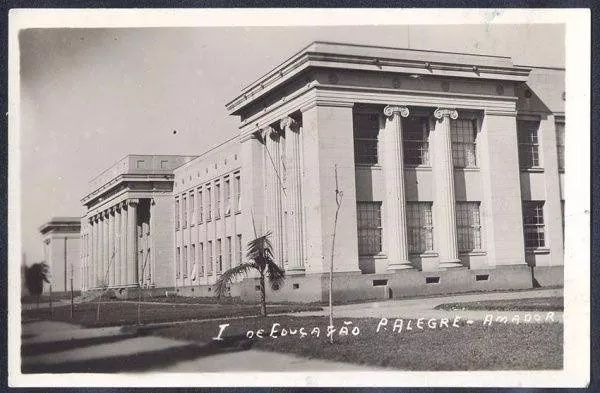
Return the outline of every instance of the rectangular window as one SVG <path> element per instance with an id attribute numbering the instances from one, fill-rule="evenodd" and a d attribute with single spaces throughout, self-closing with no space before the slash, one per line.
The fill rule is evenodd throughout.
<path id="1" fill-rule="evenodd" d="M 186 244 L 183 249 L 183 259 L 182 263 L 183 273 L 183 278 L 187 278 L 188 274 L 188 261 L 187 256 L 188 258 L 187 250 L 188 252 L 188 247 Z"/>
<path id="2" fill-rule="evenodd" d="M 213 269 L 213 246 L 212 241 L 208 241 L 207 248 L 208 246 L 208 275 L 212 275 Z"/>
<path id="3" fill-rule="evenodd" d="M 563 172 L 565 168 L 565 156 L 564 158 L 565 150 L 565 124 L 561 122 L 555 123 L 556 127 L 557 150 L 558 162 L 558 169 Z"/>
<path id="4" fill-rule="evenodd" d="M 229 235 L 226 239 L 226 265 L 227 267 L 231 267 L 232 265 L 232 243 L 231 238 Z"/>
<path id="5" fill-rule="evenodd" d="M 192 244 L 191 247 L 191 251 L 190 258 L 192 269 L 192 279 L 195 280 L 198 273 L 197 274 L 196 261 L 196 252 L 195 254 L 196 249 L 195 244 Z"/>
<path id="6" fill-rule="evenodd" d="M 540 167 L 538 130 L 540 122 L 538 121 L 522 121 L 517 121 L 518 135 L 519 161 L 521 169 L 526 169 Z"/>
<path id="7" fill-rule="evenodd" d="M 428 118 L 418 117 L 403 118 L 403 143 L 404 163 L 409 166 L 430 166 L 429 149 L 429 122 Z"/>
<path id="8" fill-rule="evenodd" d="M 199 245 L 199 274 L 200 276 L 204 276 L 204 243 L 200 242 Z"/>
<path id="9" fill-rule="evenodd" d="M 354 137 L 355 163 L 360 164 L 378 164 L 378 144 L 379 122 L 379 115 L 375 113 L 354 113 L 353 119 Z"/>
<path id="10" fill-rule="evenodd" d="M 234 177 L 235 181 L 234 185 L 235 189 L 235 211 L 238 212 L 241 210 L 241 185 L 240 176 L 239 174 Z"/>
<path id="11" fill-rule="evenodd" d="M 543 208 L 544 208 L 544 201 L 523 201 L 523 221 L 524 225 L 525 247 L 528 248 L 536 248 L 545 247 L 545 232 Z"/>
<path id="12" fill-rule="evenodd" d="M 242 247 L 242 236 L 243 235 L 239 234 L 237 236 L 237 261 L 238 265 L 242 263 L 243 250 Z"/>
<path id="13" fill-rule="evenodd" d="M 477 130 L 476 125 L 476 120 L 472 119 L 460 119 L 452 120 L 452 118 L 450 123 L 451 127 L 452 154 L 454 167 L 459 168 L 477 168 L 476 149 L 476 134 Z"/>
<path id="14" fill-rule="evenodd" d="M 212 202 L 211 198 L 212 198 L 211 188 L 209 187 L 208 186 L 206 190 L 207 198 L 207 221 L 210 221 L 212 218 Z"/>
<path id="15" fill-rule="evenodd" d="M 418 254 L 430 251 L 433 251 L 433 232 L 432 209 L 432 202 L 407 202 L 406 206 L 407 210 L 407 229 L 409 253 Z"/>
<path id="16" fill-rule="evenodd" d="M 185 196 L 183 196 L 182 205 L 182 217 L 183 223 L 182 228 L 186 228 L 187 226 L 187 197 Z"/>
<path id="17" fill-rule="evenodd" d="M 180 205 L 179 200 L 176 196 L 175 201 L 175 229 L 178 230 L 179 230 L 180 226 Z"/>
<path id="18" fill-rule="evenodd" d="M 220 184 L 217 183 L 214 188 L 215 194 L 215 219 L 219 219 L 221 215 L 221 189 Z"/>
<path id="19" fill-rule="evenodd" d="M 192 192 L 189 197 L 190 209 L 190 226 L 193 226 L 195 222 L 195 194 Z"/>
<path id="20" fill-rule="evenodd" d="M 480 202 L 456 202 L 457 239 L 459 252 L 469 252 L 482 249 L 481 238 L 480 207 Z"/>
<path id="21" fill-rule="evenodd" d="M 221 239 L 217 239 L 216 244 L 216 253 L 217 261 L 216 259 L 217 265 L 217 274 L 220 274 L 222 271 L 223 264 L 222 263 L 222 254 Z"/>
<path id="22" fill-rule="evenodd" d="M 181 268 L 180 270 L 181 256 L 180 247 L 177 247 L 176 250 L 176 278 L 180 278 Z"/>
<path id="23" fill-rule="evenodd" d="M 374 255 L 379 254 L 382 250 L 382 233 L 381 210 L 381 202 L 357 202 L 357 214 L 358 236 L 358 241 L 359 255 Z"/>
<path id="24" fill-rule="evenodd" d="M 227 178 L 224 183 L 224 200 L 225 206 L 224 204 L 225 210 L 225 215 L 229 215 L 231 212 L 231 202 L 230 197 L 231 199 L 230 181 L 229 178 Z"/>
<path id="25" fill-rule="evenodd" d="M 203 193 L 201 189 L 199 189 L 198 192 L 198 222 L 201 223 L 203 222 Z"/>

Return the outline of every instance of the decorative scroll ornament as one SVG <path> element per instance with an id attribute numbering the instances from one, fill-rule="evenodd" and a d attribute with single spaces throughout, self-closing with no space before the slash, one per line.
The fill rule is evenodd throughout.
<path id="1" fill-rule="evenodd" d="M 405 118 L 409 116 L 409 110 L 407 107 L 403 106 L 393 106 L 389 105 L 384 108 L 383 112 L 386 117 L 391 117 L 395 114 L 399 114 L 401 117 L 405 117 Z"/>
<path id="2" fill-rule="evenodd" d="M 434 117 L 437 119 L 441 119 L 444 117 L 448 116 L 455 121 L 458 117 L 458 113 L 456 109 L 444 108 L 439 108 L 434 111 Z"/>
<path id="3" fill-rule="evenodd" d="M 280 121 L 280 127 L 282 131 L 288 129 L 295 131 L 298 129 L 298 123 L 296 120 L 289 116 L 287 116 Z"/>
<path id="4" fill-rule="evenodd" d="M 272 137 L 272 135 L 275 131 L 273 128 L 273 127 L 268 126 L 264 128 L 260 130 L 259 129 L 259 134 L 261 142 L 265 143 L 266 142 L 268 137 Z"/>

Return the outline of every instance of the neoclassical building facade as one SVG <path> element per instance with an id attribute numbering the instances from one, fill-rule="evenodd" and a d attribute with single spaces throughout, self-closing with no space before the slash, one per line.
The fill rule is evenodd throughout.
<path id="1" fill-rule="evenodd" d="M 333 257 L 334 297 L 341 300 L 381 298 L 465 291 L 527 288 L 563 284 L 564 190 L 564 69 L 520 66 L 507 57 L 314 42 L 242 90 L 227 106 L 230 115 L 240 117 L 239 133 L 235 138 L 196 157 L 178 161 L 172 170 L 172 188 L 160 189 L 165 220 L 150 220 L 151 233 L 164 230 L 164 241 L 137 256 L 138 269 L 145 252 L 151 256 L 153 273 L 169 264 L 154 285 L 173 286 L 180 294 L 210 296 L 217 279 L 224 270 L 244 261 L 246 244 L 258 234 L 270 232 L 276 260 L 288 275 L 283 287 L 269 293 L 270 300 L 293 301 L 318 301 L 328 298 L 327 274 Z M 98 197 L 103 191 L 95 191 L 83 199 L 90 212 L 84 220 L 87 232 L 100 228 L 94 236 L 105 247 L 85 267 L 106 263 L 111 247 L 111 217 L 124 232 L 147 233 L 137 207 L 137 226 L 124 224 L 123 211 L 131 212 L 131 200 L 153 199 L 130 186 L 122 190 L 127 196 L 100 201 Z M 231 295 L 252 298 L 257 294 L 255 278 L 249 277 L 231 285 Z M 122 265 L 133 258 L 123 251 L 113 285 L 133 284 L 134 278 L 123 282 L 124 271 L 136 270 Z M 98 272 L 88 276 L 87 288 L 98 284 Z M 150 203 L 151 218 L 157 214 Z"/>
<path id="2" fill-rule="evenodd" d="M 51 284 L 53 292 L 63 292 L 71 290 L 71 283 L 75 291 L 79 291 L 81 288 L 82 271 L 80 253 L 81 246 L 80 235 L 80 221 L 79 217 L 53 217 L 39 228 L 39 231 L 42 236 L 43 248 L 43 259 L 49 267 L 50 273 L 50 284 L 44 284 L 44 291 L 49 291 Z"/>
<path id="3" fill-rule="evenodd" d="M 117 289 L 120 294 L 125 296 L 128 289 L 140 287 L 172 287 L 172 244 L 173 210 L 172 206 L 173 170 L 196 156 L 128 155 L 90 181 L 88 194 L 81 199 L 87 213 L 81 218 L 82 262 L 82 290 Z"/>

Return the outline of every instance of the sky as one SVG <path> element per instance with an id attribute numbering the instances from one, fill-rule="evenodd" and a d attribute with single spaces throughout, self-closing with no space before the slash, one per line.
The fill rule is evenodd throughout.
<path id="1" fill-rule="evenodd" d="M 38 228 L 52 216 L 80 216 L 85 213 L 80 200 L 87 192 L 89 180 L 127 154 L 199 154 L 213 146 L 236 135 L 238 128 L 238 118 L 227 114 L 225 104 L 240 93 L 241 89 L 313 41 L 318 40 L 408 48 L 512 56 L 514 64 L 536 66 L 565 67 L 564 30 L 561 25 L 488 25 L 372 26 L 142 28 L 118 29 L 27 29 L 19 32 L 21 101 L 20 106 L 21 203 L 22 245 L 28 264 L 42 259 L 42 243 Z"/>

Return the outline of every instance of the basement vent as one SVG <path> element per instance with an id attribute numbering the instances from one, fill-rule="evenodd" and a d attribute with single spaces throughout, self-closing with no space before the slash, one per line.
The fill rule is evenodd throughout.
<path id="1" fill-rule="evenodd" d="M 386 279 L 379 279 L 377 280 L 373 280 L 372 284 L 374 287 L 379 286 L 386 286 L 388 282 L 388 280 Z"/>
<path id="2" fill-rule="evenodd" d="M 177 294 L 179 291 L 179 289 L 176 289 Z"/>
<path id="3" fill-rule="evenodd" d="M 293 289 L 299 289 L 299 284 L 298 283 L 294 283 L 293 285 Z"/>
<path id="4" fill-rule="evenodd" d="M 256 291 L 260 291 L 260 286 L 258 285 L 256 285 L 255 288 Z"/>
<path id="5" fill-rule="evenodd" d="M 191 292 L 194 292 L 194 288 L 191 288 Z"/>
<path id="6" fill-rule="evenodd" d="M 488 281 L 489 279 L 489 274 L 479 274 L 475 276 L 476 281 Z"/>
<path id="7" fill-rule="evenodd" d="M 440 277 L 438 276 L 436 277 L 426 277 L 426 284 L 438 284 L 440 281 Z"/>

